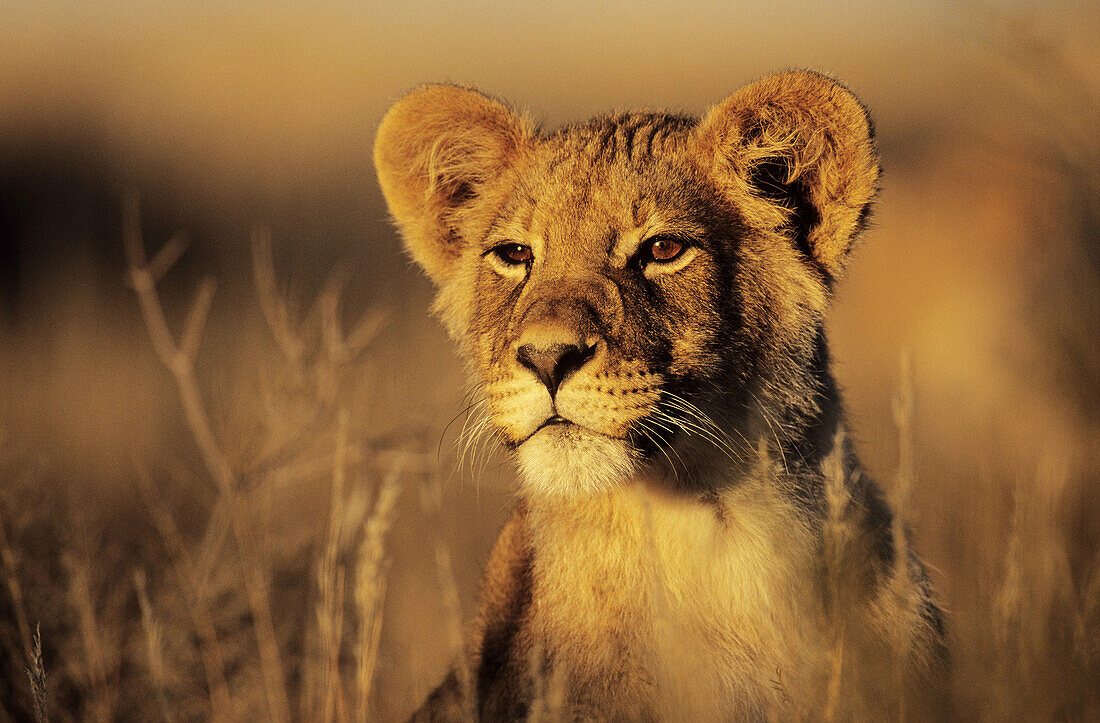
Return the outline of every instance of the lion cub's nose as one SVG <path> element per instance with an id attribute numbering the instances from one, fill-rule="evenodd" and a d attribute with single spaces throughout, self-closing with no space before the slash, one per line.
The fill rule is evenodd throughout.
<path id="1" fill-rule="evenodd" d="M 547 388 L 553 397 L 556 393 L 558 387 L 565 377 L 585 364 L 595 353 L 596 345 L 583 342 L 565 344 L 560 343 L 541 346 L 533 344 L 523 344 L 517 350 L 517 359 L 520 364 L 534 372 L 539 379 Z"/>

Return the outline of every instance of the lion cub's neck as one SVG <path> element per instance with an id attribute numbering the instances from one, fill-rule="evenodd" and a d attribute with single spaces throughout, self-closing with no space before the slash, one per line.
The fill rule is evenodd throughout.
<path id="1" fill-rule="evenodd" d="M 570 681 L 569 688 L 587 697 L 572 702 L 582 710 L 617 710 L 640 717 L 679 718 L 690 712 L 709 720 L 759 712 L 796 681 L 777 679 L 777 671 L 796 671 L 805 667 L 794 663 L 807 653 L 807 620 L 818 619 L 809 609 L 818 598 L 809 587 L 815 578 L 812 534 L 795 509 L 767 480 L 749 477 L 714 500 L 673 496 L 636 481 L 600 496 L 548 503 L 528 502 L 533 561 L 533 598 L 536 633 Z M 704 669 L 697 661 L 710 660 Z"/>

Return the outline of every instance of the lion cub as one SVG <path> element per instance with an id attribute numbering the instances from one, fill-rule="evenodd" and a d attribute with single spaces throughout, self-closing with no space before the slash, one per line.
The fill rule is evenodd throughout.
<path id="1" fill-rule="evenodd" d="M 519 500 L 489 559 L 468 652 L 414 718 L 511 720 L 548 713 L 575 720 L 879 718 L 921 709 L 944 663 L 943 629 L 924 572 L 846 438 L 840 396 L 831 374 L 823 321 L 832 291 L 876 193 L 879 165 L 867 112 L 849 90 L 819 73 L 789 72 L 753 82 L 700 118 L 642 112 L 610 115 L 548 133 L 479 92 L 447 85 L 426 86 L 402 98 L 383 119 L 374 148 L 380 184 L 410 252 L 439 289 L 434 308 L 466 355 L 500 442 L 514 455 L 521 477 Z"/>

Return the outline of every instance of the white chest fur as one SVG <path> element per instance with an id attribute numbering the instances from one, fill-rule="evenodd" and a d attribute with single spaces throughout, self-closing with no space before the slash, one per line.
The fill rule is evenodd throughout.
<path id="1" fill-rule="evenodd" d="M 606 714 L 615 711 L 623 716 L 705 720 L 757 714 L 784 700 L 784 690 L 802 684 L 799 678 L 815 667 L 811 659 L 819 636 L 815 557 L 811 534 L 792 507 L 766 483 L 746 480 L 718 501 L 689 500 L 652 491 L 638 482 L 604 495 L 543 505 L 531 504 L 529 520 L 535 556 L 535 620 L 543 640 L 579 705 Z"/>

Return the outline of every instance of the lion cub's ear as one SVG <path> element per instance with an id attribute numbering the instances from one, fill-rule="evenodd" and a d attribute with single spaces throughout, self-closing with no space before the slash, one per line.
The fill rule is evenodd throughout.
<path id="1" fill-rule="evenodd" d="M 382 191 L 412 255 L 438 285 L 449 278 L 463 243 L 457 231 L 461 215 L 472 211 L 488 183 L 503 173 L 518 151 L 533 137 L 530 125 L 501 104 L 477 92 L 450 85 L 432 85 L 413 91 L 395 104 L 381 122 L 374 145 L 374 159 Z"/>
<path id="2" fill-rule="evenodd" d="M 831 279 L 838 273 L 857 233 L 862 229 L 870 203 L 875 194 L 880 170 L 871 123 L 864 107 L 849 90 L 825 76 L 805 71 L 778 74 L 748 85 L 712 109 L 699 125 L 700 148 L 713 176 L 740 207 L 747 223 L 753 228 L 780 229 Z"/>

